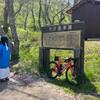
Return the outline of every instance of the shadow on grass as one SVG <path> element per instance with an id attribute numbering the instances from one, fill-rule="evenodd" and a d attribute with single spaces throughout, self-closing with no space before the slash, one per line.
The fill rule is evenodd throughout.
<path id="1" fill-rule="evenodd" d="M 71 84 L 67 81 L 65 80 L 67 79 L 58 79 L 60 80 L 56 79 L 50 80 L 48 82 L 52 83 L 58 86 L 63 87 L 65 91 L 68 89 L 69 89 L 78 94 L 78 93 L 82 93 L 86 95 L 90 95 L 95 97 L 100 98 L 100 94 L 98 92 L 97 94 L 97 89 L 90 81 L 86 76 L 84 79 L 87 80 L 82 83 L 75 85 Z"/>

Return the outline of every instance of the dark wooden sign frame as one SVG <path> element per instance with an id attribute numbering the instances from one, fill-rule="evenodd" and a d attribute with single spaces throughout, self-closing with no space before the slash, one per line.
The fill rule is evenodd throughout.
<path id="1" fill-rule="evenodd" d="M 84 74 L 84 29 L 85 31 L 84 26 L 84 22 L 78 22 L 80 23 L 65 24 L 61 25 L 57 25 L 42 27 L 41 31 L 42 29 L 41 46 L 39 52 L 40 65 L 42 69 L 44 69 L 45 72 L 47 67 L 45 67 L 49 65 L 48 64 L 50 61 L 50 49 L 58 49 L 69 50 L 69 49 L 74 51 L 74 57 L 79 59 L 78 60 L 77 62 L 75 71 L 78 76 L 79 74 L 80 79 L 81 77 L 81 80 Z M 44 47 L 43 44 L 43 34 L 47 34 L 51 32 L 51 33 L 54 32 L 59 32 L 66 31 L 64 32 L 73 31 L 77 31 L 77 30 L 81 31 L 81 39 L 80 43 L 81 41 L 80 45 L 81 44 L 80 48 L 72 48 L 74 49 L 70 48 L 72 49 L 68 48 L 49 48 L 51 47 L 47 48 L 49 47 Z"/>

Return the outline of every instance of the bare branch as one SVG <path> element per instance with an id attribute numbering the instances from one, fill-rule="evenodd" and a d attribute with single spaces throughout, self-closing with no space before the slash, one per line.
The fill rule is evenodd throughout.
<path id="1" fill-rule="evenodd" d="M 68 5 L 65 7 L 54 15 L 53 17 L 52 24 L 53 24 L 56 16 L 58 16 L 58 14 L 59 14 L 65 10 L 65 9 L 69 7 L 69 5 Z"/>
<path id="2" fill-rule="evenodd" d="M 14 14 L 15 17 L 21 10 L 23 6 L 23 3 L 19 3 L 19 8 Z"/>

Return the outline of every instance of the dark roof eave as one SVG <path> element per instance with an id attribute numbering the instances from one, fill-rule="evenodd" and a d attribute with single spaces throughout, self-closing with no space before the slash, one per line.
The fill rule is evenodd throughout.
<path id="1" fill-rule="evenodd" d="M 74 10 L 87 3 L 93 3 L 93 1 L 91 0 L 85 0 L 83 1 L 84 0 L 81 1 L 68 10 L 67 9 L 66 13 L 71 14 L 73 10 Z M 94 2 L 99 2 L 100 4 L 100 1 L 96 1 Z"/>

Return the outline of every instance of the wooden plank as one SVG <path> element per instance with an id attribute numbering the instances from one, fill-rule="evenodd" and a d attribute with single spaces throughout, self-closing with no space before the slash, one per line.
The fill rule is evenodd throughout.
<path id="1" fill-rule="evenodd" d="M 43 42 L 42 40 L 43 44 L 43 47 L 50 48 L 63 48 L 61 49 L 65 48 L 67 49 L 68 48 L 72 49 L 76 48 L 80 48 L 81 46 L 80 42 L 81 44 L 81 31 L 79 30 L 75 30 L 77 31 L 73 31 L 59 32 L 45 33 L 43 35 Z"/>
<path id="2" fill-rule="evenodd" d="M 49 62 L 50 62 L 50 49 L 45 48 L 41 47 L 39 49 L 39 71 L 43 73 L 46 72 L 47 67 Z"/>

